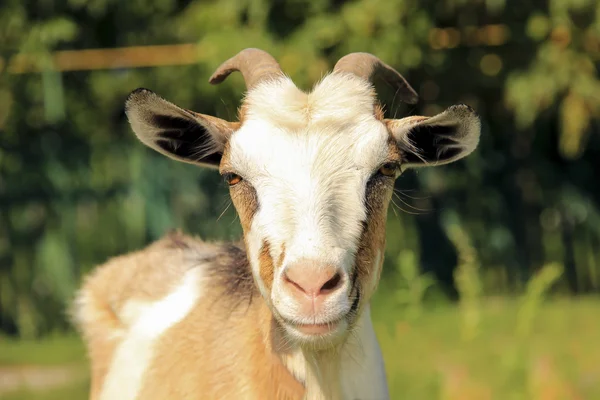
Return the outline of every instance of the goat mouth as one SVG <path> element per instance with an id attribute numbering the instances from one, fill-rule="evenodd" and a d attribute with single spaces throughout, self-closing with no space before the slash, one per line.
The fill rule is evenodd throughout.
<path id="1" fill-rule="evenodd" d="M 300 323 L 287 320 L 283 321 L 287 329 L 292 331 L 305 337 L 317 337 L 328 336 L 337 333 L 342 330 L 345 320 L 345 316 L 334 320 L 322 323 Z"/>
<path id="2" fill-rule="evenodd" d="M 322 335 L 330 333 L 335 331 L 340 324 L 341 320 L 333 322 L 320 324 L 295 324 L 293 327 L 300 332 L 306 335 Z"/>

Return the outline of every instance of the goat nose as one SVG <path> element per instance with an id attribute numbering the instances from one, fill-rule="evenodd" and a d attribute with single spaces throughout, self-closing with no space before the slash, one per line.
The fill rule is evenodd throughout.
<path id="1" fill-rule="evenodd" d="M 322 295 L 327 295 L 335 291 L 342 286 L 342 276 L 337 268 L 332 266 L 316 265 L 313 263 L 299 263 L 289 266 L 286 270 L 283 277 L 284 283 L 290 290 L 303 293 L 309 297 L 316 297 Z"/>

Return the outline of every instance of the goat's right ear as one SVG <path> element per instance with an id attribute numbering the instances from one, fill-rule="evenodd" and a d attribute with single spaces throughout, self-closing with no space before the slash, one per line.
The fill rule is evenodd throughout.
<path id="1" fill-rule="evenodd" d="M 478 114 L 470 107 L 464 104 L 452 106 L 441 113 L 432 117 L 416 116 L 407 117 L 402 119 L 385 120 L 387 127 L 403 152 L 402 164 L 407 167 L 433 166 L 447 164 L 463 158 L 475 150 L 479 142 L 481 128 L 481 124 Z"/>
<path id="2" fill-rule="evenodd" d="M 219 167 L 225 145 L 233 132 L 239 128 L 239 123 L 226 121 L 221 119 L 193 112 L 179 107 L 165 100 L 150 90 L 140 88 L 132 92 L 128 97 L 125 104 L 125 111 L 131 126 L 136 135 L 144 144 L 169 157 L 181 161 L 215 168 Z"/>

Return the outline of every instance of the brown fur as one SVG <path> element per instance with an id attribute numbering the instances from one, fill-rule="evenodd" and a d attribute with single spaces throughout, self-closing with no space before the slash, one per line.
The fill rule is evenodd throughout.
<path id="1" fill-rule="evenodd" d="M 257 195 L 255 189 L 249 184 L 243 180 L 241 182 L 235 185 L 230 188 L 230 194 L 235 208 L 238 213 L 242 227 L 244 232 L 248 232 L 254 216 L 259 206 Z M 229 161 L 229 144 L 227 144 L 224 149 L 220 168 L 220 172 L 227 171 L 231 168 Z"/>
<path id="2" fill-rule="evenodd" d="M 238 114 L 237 112 L 238 118 L 238 122 L 239 120 L 240 124 L 243 124 L 244 121 L 247 113 L 248 111 L 248 107 L 247 103 L 244 102 L 238 109 Z"/>
<path id="3" fill-rule="evenodd" d="M 127 323 L 120 314 L 127 300 L 154 301 L 166 296 L 190 266 L 190 262 L 184 262 L 187 248 L 182 241 L 183 236 L 178 233 L 172 233 L 143 250 L 115 258 L 95 270 L 86 280 L 78 296 L 73 312 L 75 321 L 85 340 L 90 354 L 92 378 L 90 399 L 95 399 L 99 394 L 102 382 L 110 365 L 111 356 L 122 335 L 127 328 Z M 154 268 L 158 264 L 163 268 Z M 205 243 L 205 247 L 212 246 Z"/>
<path id="4" fill-rule="evenodd" d="M 384 107 L 378 102 L 376 102 L 374 108 L 374 114 L 376 119 L 380 121 L 383 121 L 384 119 Z"/>
<path id="5" fill-rule="evenodd" d="M 208 290 L 205 297 L 187 317 L 162 336 L 156 347 L 156 357 L 146 375 L 143 389 L 139 398 L 148 399 L 189 398 L 195 396 L 204 399 L 242 398 L 247 399 L 276 399 L 283 398 L 298 399 L 303 397 L 303 386 L 295 380 L 283 365 L 277 353 L 272 350 L 270 333 L 261 331 L 270 325 L 272 316 L 264 302 L 258 299 L 252 302 L 248 308 L 240 307 L 231 312 L 210 301 L 217 293 Z"/>
<path id="6" fill-rule="evenodd" d="M 286 249 L 285 244 L 282 244 L 281 248 L 281 252 L 277 263 L 277 267 L 280 268 L 282 265 L 285 258 L 286 253 Z"/>
<path id="7" fill-rule="evenodd" d="M 274 276 L 274 269 L 275 267 L 271 256 L 270 249 L 270 245 L 268 241 L 264 241 L 260 250 L 259 257 L 259 261 L 260 277 L 266 288 L 270 291 L 272 287 Z"/>
<path id="8" fill-rule="evenodd" d="M 98 397 L 114 352 L 120 341 L 120 333 L 128 327 L 121 313 L 126 303 L 132 300 L 154 301 L 164 297 L 189 268 L 205 268 L 207 283 L 202 286 L 202 296 L 189 314 L 160 337 L 154 350 L 155 357 L 144 376 L 143 388 L 139 398 L 148 399 L 185 398 L 219 399 L 223 398 L 266 399 L 302 399 L 304 387 L 290 374 L 281 361 L 278 346 L 272 346 L 273 341 L 279 340 L 270 311 L 262 298 L 253 296 L 255 289 L 244 252 L 237 246 L 206 243 L 175 232 L 140 251 L 116 258 L 101 266 L 87 280 L 80 294 L 75 316 L 89 349 L 92 367 L 91 399 Z"/>
<path id="9" fill-rule="evenodd" d="M 360 295 L 369 298 L 375 290 L 375 286 L 370 287 L 368 282 L 378 282 L 381 272 L 382 265 L 372 265 L 378 251 L 382 260 L 385 249 L 386 241 L 385 230 L 388 206 L 393 192 L 394 179 L 381 177 L 370 182 L 366 188 L 365 201 L 367 212 L 367 217 L 359 243 L 355 264 L 356 271 L 354 280 L 358 281 Z M 390 141 L 389 145 L 390 151 L 388 157 L 389 160 L 400 161 L 401 156 L 399 149 L 390 134 Z M 377 276 L 373 280 L 373 274 Z"/>

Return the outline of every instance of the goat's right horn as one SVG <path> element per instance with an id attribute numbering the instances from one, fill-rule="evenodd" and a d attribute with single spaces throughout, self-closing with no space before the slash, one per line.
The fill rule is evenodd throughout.
<path id="1" fill-rule="evenodd" d="M 358 53 L 351 53 L 341 58 L 334 67 L 334 71 L 348 72 L 372 82 L 374 77 L 380 77 L 394 89 L 398 95 L 400 100 L 410 104 L 415 104 L 418 100 L 418 95 L 416 92 L 399 72 L 383 62 L 377 57 L 368 53 L 356 52 Z"/>
<path id="2" fill-rule="evenodd" d="M 284 75 L 277 61 L 268 53 L 262 50 L 254 48 L 249 48 L 239 52 L 238 54 L 221 64 L 209 79 L 210 84 L 217 84 L 223 82 L 233 71 L 240 71 L 244 78 L 248 90 L 255 86 L 262 81 L 271 77 Z"/>

